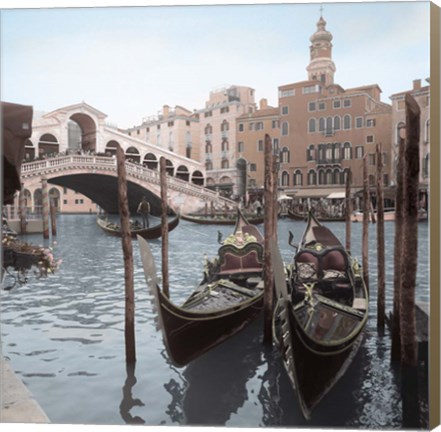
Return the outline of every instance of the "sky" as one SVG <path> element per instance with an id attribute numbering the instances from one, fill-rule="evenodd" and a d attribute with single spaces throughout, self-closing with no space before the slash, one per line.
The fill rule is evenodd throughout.
<path id="1" fill-rule="evenodd" d="M 425 83 L 430 74 L 429 2 L 390 2 L 266 4 L 243 4 L 188 6 L 178 6 L 50 8 L 40 1 L 12 3 L 0 0 L 1 16 L 1 55 L 0 85 L 1 99 L 10 102 L 32 105 L 36 111 L 48 112 L 84 101 L 106 114 L 108 121 L 123 128 L 141 124 L 144 117 L 155 115 L 166 105 L 173 107 L 179 105 L 191 110 L 203 108 L 212 90 L 233 85 L 249 86 L 256 90 L 256 102 L 265 97 L 271 106 L 277 106 L 279 86 L 307 79 L 306 67 L 309 62 L 310 36 L 315 32 L 321 6 L 328 30 L 333 34 L 333 59 L 336 66 L 335 82 L 345 88 L 377 83 L 382 90 L 382 101 L 389 103 L 392 94 L 411 89 L 413 80 L 420 79 Z"/>

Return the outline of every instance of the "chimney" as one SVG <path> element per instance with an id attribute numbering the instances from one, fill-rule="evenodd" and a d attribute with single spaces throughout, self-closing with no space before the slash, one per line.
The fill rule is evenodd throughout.
<path id="1" fill-rule="evenodd" d="M 421 87 L 421 79 L 415 79 L 417 80 L 413 80 L 413 90 L 419 90 Z"/>
<path id="2" fill-rule="evenodd" d="M 264 109 L 268 107 L 268 103 L 266 98 L 262 98 L 259 102 L 260 109 Z"/>
<path id="3" fill-rule="evenodd" d="M 168 105 L 164 105 L 163 108 L 163 116 L 164 118 L 168 118 L 169 116 L 169 107 Z"/>

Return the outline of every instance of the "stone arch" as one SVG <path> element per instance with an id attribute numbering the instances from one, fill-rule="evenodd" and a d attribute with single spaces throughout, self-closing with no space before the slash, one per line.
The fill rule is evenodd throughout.
<path id="1" fill-rule="evenodd" d="M 188 182 L 190 178 L 190 174 L 187 167 L 183 165 L 179 165 L 176 170 L 176 178 L 178 178 L 180 179 Z"/>
<path id="2" fill-rule="evenodd" d="M 28 138 L 25 142 L 25 151 L 24 160 L 25 162 L 34 160 L 35 159 L 36 151 L 36 150 L 31 140 L 29 139 Z"/>
<path id="3" fill-rule="evenodd" d="M 209 186 L 214 187 L 216 183 L 214 179 L 212 177 L 208 177 L 206 180 L 206 185 Z"/>
<path id="4" fill-rule="evenodd" d="M 143 166 L 145 166 L 149 169 L 154 170 L 158 170 L 158 161 L 156 155 L 155 155 L 152 153 L 147 153 L 144 157 L 143 162 Z"/>
<path id="5" fill-rule="evenodd" d="M 191 180 L 192 183 L 198 185 L 203 186 L 204 184 L 204 177 L 201 171 L 197 170 L 193 172 Z"/>
<path id="6" fill-rule="evenodd" d="M 119 144 L 118 142 L 114 140 L 111 140 L 107 142 L 105 149 L 105 153 L 112 155 L 116 155 L 117 148 Z"/>
<path id="7" fill-rule="evenodd" d="M 219 183 L 223 185 L 228 184 L 233 184 L 231 177 L 225 175 L 221 177 Z"/>
<path id="8" fill-rule="evenodd" d="M 28 208 L 32 208 L 33 201 L 31 191 L 30 193 L 29 189 L 24 189 L 25 207 Z"/>
<path id="9" fill-rule="evenodd" d="M 87 152 L 96 152 L 97 136 L 97 128 L 94 120 L 88 114 L 82 113 L 75 113 L 68 119 L 74 122 L 79 126 L 79 132 L 74 133 L 80 135 L 75 138 L 79 141 L 78 146 L 82 151 Z"/>
<path id="10" fill-rule="evenodd" d="M 54 135 L 49 133 L 44 133 L 40 138 L 38 143 L 39 155 L 40 156 L 55 154 L 59 152 L 59 143 L 57 139 Z"/>
<path id="11" fill-rule="evenodd" d="M 130 161 L 140 163 L 140 154 L 137 148 L 133 146 L 129 146 L 125 152 L 125 158 Z"/>
<path id="12" fill-rule="evenodd" d="M 33 196 L 33 205 L 32 207 L 34 212 L 39 212 L 40 214 L 42 210 L 43 200 L 42 189 L 40 188 L 38 188 L 34 191 Z"/>
<path id="13" fill-rule="evenodd" d="M 166 171 L 168 175 L 173 176 L 174 176 L 174 166 L 172 161 L 168 159 L 166 159 Z"/>
<path id="14" fill-rule="evenodd" d="M 55 187 L 53 187 L 49 189 L 49 199 L 53 204 L 57 210 L 60 208 L 60 201 L 61 195 L 59 189 Z"/>

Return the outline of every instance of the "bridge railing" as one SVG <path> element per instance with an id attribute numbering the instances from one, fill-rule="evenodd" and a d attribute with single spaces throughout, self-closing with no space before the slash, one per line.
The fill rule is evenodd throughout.
<path id="1" fill-rule="evenodd" d="M 23 163 L 21 169 L 21 173 L 25 176 L 35 174 L 44 174 L 44 171 L 62 167 L 66 167 L 99 168 L 117 170 L 116 157 L 111 157 L 88 155 L 67 155 L 47 159 L 39 161 Z M 196 195 L 202 195 L 208 200 L 216 201 L 230 205 L 235 205 L 234 201 L 221 196 L 216 192 L 212 190 L 172 176 L 167 177 L 169 187 L 175 189 Z M 147 179 L 151 182 L 160 185 L 160 174 L 157 170 L 153 170 L 141 165 L 130 162 L 126 162 L 126 169 L 128 174 L 143 179 Z"/>

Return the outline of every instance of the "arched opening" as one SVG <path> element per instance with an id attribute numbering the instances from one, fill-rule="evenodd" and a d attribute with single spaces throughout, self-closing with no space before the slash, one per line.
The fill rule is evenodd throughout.
<path id="1" fill-rule="evenodd" d="M 39 140 L 38 146 L 39 150 L 39 156 L 41 157 L 47 155 L 53 155 L 58 153 L 59 151 L 59 144 L 55 136 L 51 134 L 47 133 L 43 134 Z"/>
<path id="2" fill-rule="evenodd" d="M 57 210 L 57 212 L 60 208 L 60 193 L 58 189 L 54 187 L 49 190 L 49 199 L 52 204 Z"/>
<path id="3" fill-rule="evenodd" d="M 110 140 L 106 145 L 105 149 L 105 153 L 109 155 L 116 155 L 117 148 L 119 144 L 118 143 L 118 142 L 114 140 Z"/>
<path id="4" fill-rule="evenodd" d="M 169 176 L 173 176 L 174 174 L 174 166 L 172 162 L 168 159 L 166 159 L 166 172 Z"/>
<path id="5" fill-rule="evenodd" d="M 24 161 L 27 162 L 31 161 L 35 159 L 35 148 L 31 140 L 29 139 L 28 138 L 25 142 L 25 150 Z"/>
<path id="6" fill-rule="evenodd" d="M 42 213 L 42 205 L 43 203 L 42 190 L 39 188 L 35 190 L 33 196 L 33 212 L 40 214 Z"/>
<path id="7" fill-rule="evenodd" d="M 134 147 L 132 146 L 128 148 L 125 153 L 125 159 L 131 162 L 141 163 L 140 162 L 140 156 L 139 151 Z"/>
<path id="8" fill-rule="evenodd" d="M 192 180 L 191 178 L 192 183 L 198 185 L 203 186 L 204 184 L 204 179 L 203 174 L 199 171 L 194 171 L 192 175 Z"/>
<path id="9" fill-rule="evenodd" d="M 157 170 L 158 168 L 158 161 L 156 157 L 153 153 L 148 153 L 144 156 L 143 165 L 149 169 L 153 170 Z"/>
<path id="10" fill-rule="evenodd" d="M 178 178 L 180 179 L 188 182 L 190 174 L 187 167 L 183 165 L 179 165 L 176 171 L 176 178 Z"/>
<path id="11" fill-rule="evenodd" d="M 75 113 L 69 119 L 77 124 L 78 128 L 74 126 L 75 125 L 70 126 L 72 135 L 72 142 L 69 134 L 69 148 L 74 148 L 84 152 L 96 152 L 96 126 L 94 121 L 89 115 L 82 113 Z"/>
<path id="12" fill-rule="evenodd" d="M 32 196 L 31 192 L 27 189 L 24 189 L 25 206 L 29 212 L 32 208 Z"/>
<path id="13" fill-rule="evenodd" d="M 215 180 L 213 178 L 209 177 L 208 177 L 206 181 L 206 186 L 208 187 L 212 187 L 212 189 L 215 185 Z"/>

